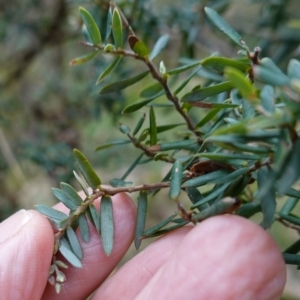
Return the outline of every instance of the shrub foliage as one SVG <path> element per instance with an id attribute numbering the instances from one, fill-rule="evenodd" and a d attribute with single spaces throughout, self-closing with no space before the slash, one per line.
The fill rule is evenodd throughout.
<path id="1" fill-rule="evenodd" d="M 110 186 L 104 185 L 83 153 L 76 148 L 73 153 L 79 170 L 74 174 L 86 196 L 82 200 L 73 187 L 66 183 L 61 183 L 61 189 L 53 188 L 53 195 L 70 210 L 68 215 L 43 205 L 37 205 L 36 209 L 52 221 L 55 237 L 54 253 L 48 281 L 59 291 L 66 279 L 61 269 L 68 267 L 56 257 L 59 251 L 72 266 L 81 267 L 82 252 L 80 243 L 74 231 L 78 228 L 84 242 L 88 243 L 90 236 L 88 222 L 94 225 L 100 235 L 105 253 L 109 256 L 114 246 L 114 229 L 112 196 L 122 192 L 138 193 L 135 244 L 137 250 L 143 239 L 162 235 L 191 222 L 195 224 L 215 215 L 233 213 L 248 218 L 261 211 L 260 225 L 267 230 L 277 221 L 295 230 L 300 231 L 300 218 L 292 212 L 300 197 L 297 184 L 300 174 L 300 139 L 298 131 L 298 121 L 300 117 L 300 62 L 295 59 L 290 59 L 286 72 L 282 71 L 271 58 L 262 57 L 260 47 L 250 49 L 242 38 L 216 11 L 209 7 L 204 8 L 207 20 L 225 35 L 239 50 L 234 57 L 227 57 L 220 54 L 213 54 L 200 60 L 189 59 L 171 70 L 164 62 L 156 59 L 169 43 L 169 37 L 165 34 L 158 38 L 155 44 L 150 48 L 145 40 L 137 36 L 121 10 L 113 2 L 108 11 L 106 28 L 100 29 L 89 11 L 82 7 L 78 8 L 83 21 L 86 41 L 82 43 L 89 50 L 86 55 L 73 59 L 70 64 L 75 65 L 84 63 L 102 55 L 113 57 L 109 66 L 101 73 L 96 81 L 101 95 L 117 93 L 132 86 L 148 76 L 154 82 L 140 91 L 140 99 L 123 108 L 123 114 L 132 114 L 142 110 L 143 114 L 133 129 L 122 123 L 118 128 L 124 135 L 123 139 L 110 141 L 97 147 L 96 151 L 104 151 L 112 147 L 135 147 L 141 152 L 124 174 L 110 180 Z M 145 228 L 145 223 L 149 198 L 159 193 L 163 189 L 168 189 L 170 197 L 176 204 L 179 211 L 151 228 Z M 159 182 L 147 182 L 138 186 L 125 179 L 138 166 L 153 161 L 170 169 Z M 141 65 L 121 80 L 109 83 L 108 76 L 117 69 L 121 60 L 137 60 Z M 178 123 L 158 125 L 156 114 L 163 106 L 178 113 Z M 300 265 L 300 243 L 297 241 L 282 253 L 287 263 Z M 166 141 L 161 133 L 182 129 L 173 140 Z M 100 214 L 93 205 L 93 201 L 102 196 Z M 190 200 L 190 206 L 186 207 L 180 200 L 184 193 Z M 281 209 L 277 209 L 278 200 L 284 202 Z M 201 111 L 200 118 L 196 111 Z"/>

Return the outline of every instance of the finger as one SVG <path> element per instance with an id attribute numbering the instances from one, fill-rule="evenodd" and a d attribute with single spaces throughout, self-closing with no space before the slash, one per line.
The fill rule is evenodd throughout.
<path id="1" fill-rule="evenodd" d="M 136 207 L 131 198 L 125 194 L 119 194 L 113 197 L 113 210 L 115 231 L 114 232 L 114 247 L 110 256 L 106 256 L 101 245 L 101 240 L 96 230 L 93 226 L 90 226 L 91 237 L 88 243 L 82 242 L 80 235 L 79 237 L 82 247 L 83 253 L 82 268 L 75 268 L 71 266 L 66 270 L 62 271 L 65 273 L 67 279 L 60 293 L 61 294 L 56 294 L 53 286 L 48 285 L 46 288 L 42 299 L 84 299 L 94 291 L 106 278 L 112 271 L 128 249 L 133 239 L 135 222 Z M 95 202 L 95 206 L 99 211 L 99 202 Z"/>
<path id="2" fill-rule="evenodd" d="M 41 299 L 47 281 L 49 266 L 52 258 L 54 238 L 52 229 L 49 221 L 37 212 L 33 211 L 20 210 L 9 218 L 0 224 L 0 287 L 2 299 Z"/>
<path id="3" fill-rule="evenodd" d="M 112 276 L 105 281 L 97 290 L 92 299 L 96 299 L 115 300 L 113 299 L 132 300 L 150 280 L 157 271 L 165 262 L 170 256 L 174 250 L 185 236 L 193 227 L 185 227 L 174 231 L 150 244 L 147 248 L 134 257 L 131 261 L 127 263 Z"/>
<path id="4" fill-rule="evenodd" d="M 167 261 L 157 272 L 135 299 L 139 300 L 154 299 L 210 299 L 269 300 L 279 299 L 284 287 L 286 277 L 285 268 L 281 253 L 272 238 L 262 229 L 257 225 L 241 217 L 227 215 L 211 218 L 201 223 L 188 233 Z"/>

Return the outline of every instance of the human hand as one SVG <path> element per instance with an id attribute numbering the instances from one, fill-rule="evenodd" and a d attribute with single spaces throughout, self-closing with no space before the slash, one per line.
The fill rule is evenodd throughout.
<path id="1" fill-rule="evenodd" d="M 274 300 L 280 298 L 286 279 L 285 266 L 280 251 L 269 234 L 255 224 L 246 219 L 232 215 L 227 215 L 212 217 L 195 226 L 187 226 L 172 232 L 154 242 L 128 262 L 112 276 L 107 278 L 125 253 L 133 240 L 136 209 L 132 200 L 125 194 L 120 194 L 113 197 L 113 205 L 115 225 L 114 248 L 112 253 L 108 258 L 103 251 L 100 239 L 95 229 L 91 227 L 91 240 L 85 244 L 81 239 L 84 256 L 81 269 L 70 267 L 64 271 L 67 279 L 60 294 L 55 293 L 53 286 L 47 285 L 48 270 L 51 262 L 53 247 L 53 232 L 48 220 L 37 212 L 21 210 L 0 224 L 0 283 L 1 299 L 80 299 L 84 299 L 94 291 L 93 299 L 118 300 L 174 299 L 251 300 Z M 67 210 L 58 204 L 57 209 Z M 95 202 L 96 207 L 99 208 L 99 203 Z"/>

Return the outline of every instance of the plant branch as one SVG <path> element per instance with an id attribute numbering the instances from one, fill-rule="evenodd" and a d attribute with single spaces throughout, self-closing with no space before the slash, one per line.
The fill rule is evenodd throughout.
<path id="1" fill-rule="evenodd" d="M 188 129 L 192 131 L 197 136 L 198 136 L 196 132 L 195 133 L 195 128 L 187 114 L 184 111 L 181 107 L 178 99 L 171 91 L 167 83 L 167 79 L 160 75 L 155 66 L 149 59 L 145 58 L 146 59 L 141 59 L 145 62 L 149 69 L 152 75 L 152 77 L 160 83 L 164 89 L 167 97 L 174 105 L 179 114 L 183 117 L 186 122 Z M 201 139 L 201 143 L 203 142 Z"/>
<path id="2" fill-rule="evenodd" d="M 281 218 L 276 218 L 277 221 L 282 224 L 286 227 L 293 229 L 299 232 L 300 234 L 300 226 L 295 225 L 290 223 L 286 221 Z"/>
<path id="3" fill-rule="evenodd" d="M 136 148 L 141 149 L 147 157 L 154 158 L 156 155 L 156 153 L 150 151 L 135 138 L 129 134 L 127 134 L 128 137 Z M 158 160 L 164 161 L 170 163 L 174 163 L 175 161 L 175 159 L 173 158 L 164 157 L 160 157 Z"/>
<path id="4" fill-rule="evenodd" d="M 155 66 L 152 61 L 147 58 L 142 57 L 136 53 L 127 51 L 122 49 L 115 49 L 105 53 L 116 55 L 121 55 L 139 60 L 144 62 L 148 67 L 150 71 L 153 78 L 154 79 L 159 82 L 165 91 L 167 99 L 174 104 L 175 108 L 185 121 L 189 130 L 193 132 L 197 137 L 198 144 L 202 144 L 203 142 L 202 138 L 200 138 L 199 133 L 196 132 L 196 129 L 192 122 L 188 116 L 184 111 L 180 105 L 178 98 L 172 93 L 167 82 L 166 78 L 160 75 L 160 74 Z M 83 41 L 83 45 L 96 48 L 100 50 L 104 50 L 104 46 L 94 45 L 90 43 L 84 42 Z"/>

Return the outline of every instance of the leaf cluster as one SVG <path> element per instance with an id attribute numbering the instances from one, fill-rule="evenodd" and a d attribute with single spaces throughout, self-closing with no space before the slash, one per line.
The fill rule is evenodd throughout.
<path id="1" fill-rule="evenodd" d="M 209 7 L 204 10 L 210 22 L 240 48 L 239 56 L 232 58 L 214 55 L 198 60 L 193 60 L 169 70 L 163 61 L 158 64 L 155 59 L 166 46 L 168 39 L 166 35 L 161 36 L 151 50 L 136 35 L 121 11 L 112 3 L 108 19 L 112 28 L 103 39 L 95 21 L 89 12 L 81 7 L 80 12 L 88 34 L 88 40 L 84 44 L 92 49 L 91 53 L 71 61 L 71 65 L 83 63 L 100 55 L 112 55 L 116 58 L 95 82 L 101 83 L 100 94 L 114 93 L 130 87 L 150 74 L 154 82 L 140 92 L 141 99 L 125 107 L 122 113 L 131 114 L 143 109 L 143 114 L 132 130 L 127 124 L 120 124 L 119 129 L 125 139 L 111 141 L 97 147 L 97 151 L 113 147 L 126 147 L 130 145 L 138 149 L 140 154 L 122 176 L 111 179 L 109 188 L 103 186 L 100 179 L 87 159 L 79 150 L 75 149 L 73 155 L 84 180 L 75 171 L 75 175 L 86 196 L 82 201 L 72 186 L 61 183 L 61 189 L 53 189 L 54 196 L 70 209 L 69 215 L 41 205 L 35 207 L 53 222 L 55 232 L 55 248 L 52 268 L 56 268 L 56 253 L 60 252 L 72 266 L 80 267 L 82 256 L 81 246 L 74 231 L 78 228 L 84 241 L 89 242 L 89 223 L 95 226 L 101 238 L 104 252 L 109 256 L 113 250 L 114 232 L 112 196 L 121 192 L 138 192 L 135 246 L 139 249 L 142 239 L 161 235 L 183 226 L 190 222 L 196 223 L 215 215 L 233 213 L 248 218 L 261 211 L 261 226 L 266 229 L 271 227 L 276 221 L 300 231 L 300 218 L 292 212 L 298 202 L 300 195 L 296 185 L 300 176 L 300 138 L 298 132 L 298 121 L 300 117 L 300 62 L 291 58 L 286 74 L 268 57 L 260 58 L 261 49 L 257 46 L 252 52 L 241 37 L 216 11 Z M 169 189 L 169 197 L 176 203 L 176 213 L 151 228 L 146 229 L 148 199 L 155 196 L 163 188 Z M 160 182 L 137 185 L 125 180 L 137 166 L 154 160 L 162 166 L 167 165 L 169 170 Z M 109 84 L 103 83 L 114 69 L 118 67 L 118 62 L 124 58 L 138 60 L 145 70 L 124 79 Z M 181 122 L 173 124 L 158 124 L 157 112 L 163 105 L 177 112 Z M 299 265 L 299 241 L 295 246 L 291 246 L 284 252 L 287 262 Z M 178 128 L 185 128 L 183 134 L 177 134 L 173 141 L 165 141 L 162 134 Z M 62 282 L 58 272 L 55 277 L 51 274 L 50 281 L 60 288 Z M 190 199 L 190 206 L 185 209 L 180 200 L 184 193 Z M 287 198 L 283 196 L 289 197 L 281 210 L 277 212 L 277 202 Z M 99 213 L 92 203 L 102 196 Z M 197 119 L 193 117 L 200 111 L 203 116 Z M 113 43 L 107 42 L 111 36 Z M 184 73 L 184 79 L 178 75 Z"/>

